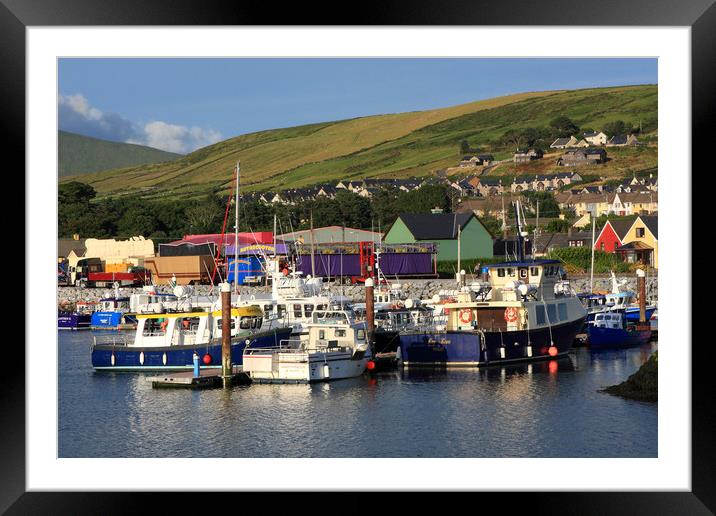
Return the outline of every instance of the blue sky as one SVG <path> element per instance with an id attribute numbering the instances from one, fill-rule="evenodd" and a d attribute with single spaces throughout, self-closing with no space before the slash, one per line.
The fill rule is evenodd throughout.
<path id="1" fill-rule="evenodd" d="M 58 113 L 60 129 L 109 140 L 137 143 L 182 153 L 231 137 L 255 131 L 378 114 L 439 108 L 517 92 L 657 83 L 657 59 L 615 59 L 408 59 L 404 58 L 342 59 L 127 59 L 62 58 L 59 63 Z"/>

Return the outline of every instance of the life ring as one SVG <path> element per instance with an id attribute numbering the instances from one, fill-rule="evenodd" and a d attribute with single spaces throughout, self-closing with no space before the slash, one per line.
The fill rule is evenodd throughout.
<path id="1" fill-rule="evenodd" d="M 473 318 L 473 314 L 472 310 L 468 308 L 465 308 L 460 310 L 459 314 L 459 318 L 461 322 L 467 324 L 471 322 Z"/>
<path id="2" fill-rule="evenodd" d="M 168 323 L 168 319 L 167 321 L 166 319 L 162 321 L 160 325 L 160 328 L 162 332 L 166 332 L 166 330 Z"/>
<path id="3" fill-rule="evenodd" d="M 505 309 L 504 317 L 506 321 L 506 322 L 511 323 L 516 322 L 518 318 L 519 314 L 518 309 L 514 307 L 509 307 Z"/>

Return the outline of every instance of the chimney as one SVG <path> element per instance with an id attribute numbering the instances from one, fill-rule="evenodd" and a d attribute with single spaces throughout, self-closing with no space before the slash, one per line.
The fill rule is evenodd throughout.
<path id="1" fill-rule="evenodd" d="M 79 234 L 76 233 L 72 235 L 73 240 L 78 241 L 80 238 Z"/>

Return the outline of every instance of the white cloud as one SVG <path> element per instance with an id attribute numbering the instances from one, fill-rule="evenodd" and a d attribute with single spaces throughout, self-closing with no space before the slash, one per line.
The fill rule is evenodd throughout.
<path id="1" fill-rule="evenodd" d="M 88 100 L 81 94 L 69 95 L 60 94 L 58 100 L 59 129 L 101 139 L 144 145 L 171 152 L 186 153 L 221 140 L 222 136 L 220 132 L 195 126 L 190 127 L 172 124 L 161 121 L 153 121 L 143 125 L 134 123 L 115 113 L 104 113 L 100 110 L 91 106 Z"/>

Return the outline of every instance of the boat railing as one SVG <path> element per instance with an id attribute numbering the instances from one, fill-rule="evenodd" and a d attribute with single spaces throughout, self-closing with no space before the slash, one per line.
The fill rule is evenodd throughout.
<path id="1" fill-rule="evenodd" d="M 93 342 L 94 346 L 101 345 L 124 346 L 129 346 L 131 343 L 129 336 L 125 334 L 114 334 L 112 335 L 98 335 L 93 336 Z"/>

